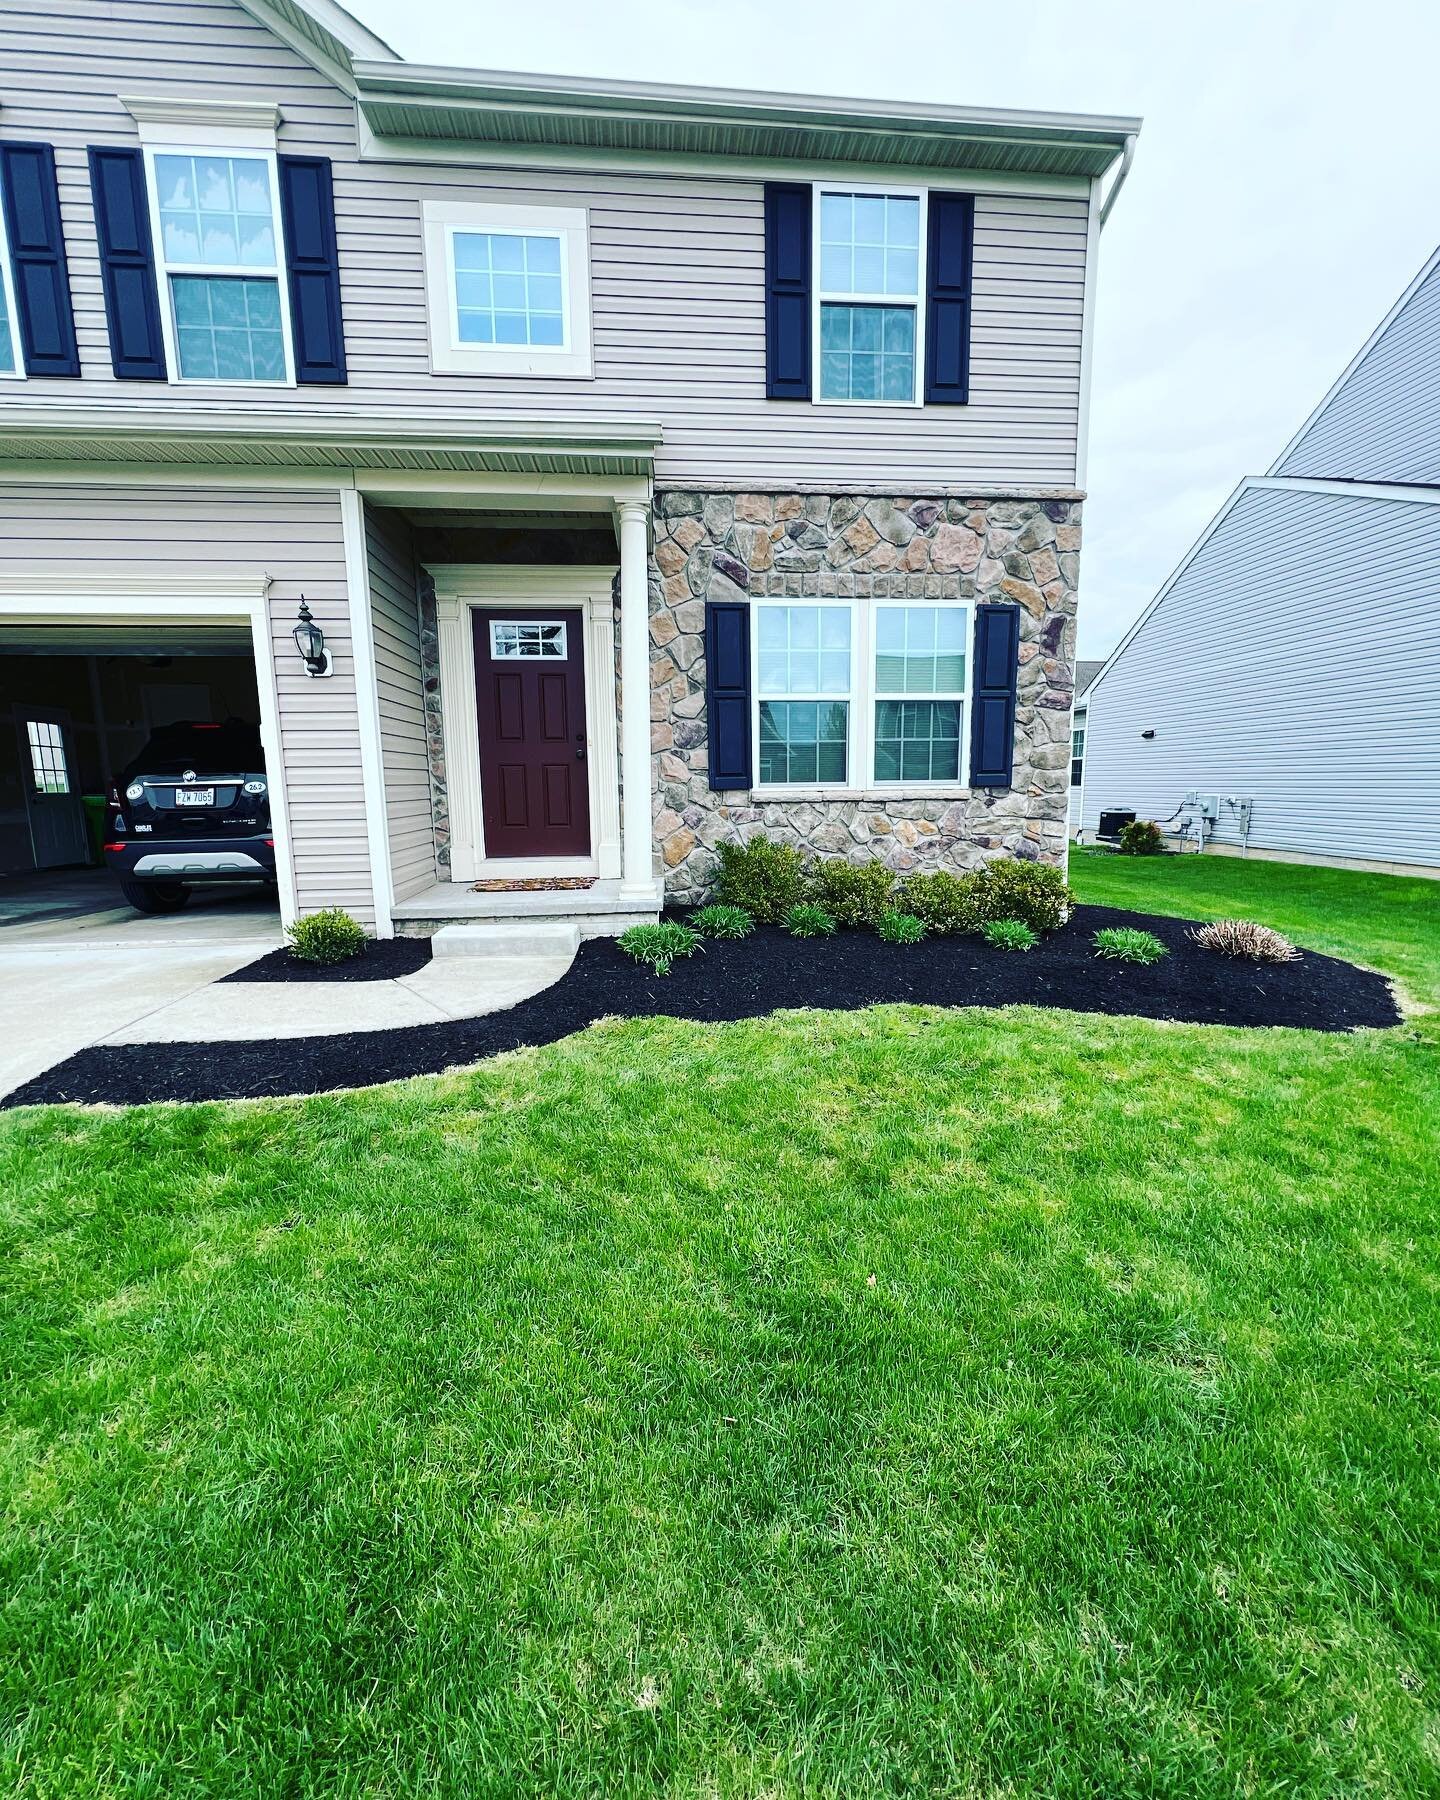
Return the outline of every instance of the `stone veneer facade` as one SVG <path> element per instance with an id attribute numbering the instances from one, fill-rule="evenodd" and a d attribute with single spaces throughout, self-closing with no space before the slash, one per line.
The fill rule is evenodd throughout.
<path id="1" fill-rule="evenodd" d="M 655 837 L 664 864 L 667 899 L 678 903 L 702 899 L 712 888 L 719 844 L 761 833 L 814 854 L 883 861 L 895 870 L 965 870 L 1001 853 L 1060 864 L 1065 852 L 1080 518 L 1080 502 L 1066 499 L 985 499 L 744 492 L 666 491 L 657 495 L 650 586 L 651 702 Z M 1012 602 L 1021 608 L 1021 638 L 1013 787 L 910 798 L 871 790 L 843 798 L 760 799 L 709 789 L 705 711 L 704 600 L 833 596 Z"/>

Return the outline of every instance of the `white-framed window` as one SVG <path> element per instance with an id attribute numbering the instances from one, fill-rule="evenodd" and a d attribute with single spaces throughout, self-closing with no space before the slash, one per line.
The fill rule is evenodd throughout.
<path id="1" fill-rule="evenodd" d="M 25 373 L 19 337 L 18 318 L 9 248 L 3 210 L 0 205 L 0 378 L 23 378 Z"/>
<path id="2" fill-rule="evenodd" d="M 423 203 L 427 299 L 433 369 L 443 373 L 591 376 L 592 370 L 589 277 L 588 218 L 585 209 L 450 202 Z"/>
<path id="3" fill-rule="evenodd" d="M 882 188 L 856 184 L 817 184 L 814 193 L 814 393 L 819 402 L 864 405 L 919 405 L 922 393 L 927 193 L 922 189 Z"/>
<path id="4" fill-rule="evenodd" d="M 972 609 L 967 602 L 879 598 L 796 600 L 777 597 L 752 602 L 753 784 L 758 791 L 948 790 L 962 788 L 968 780 L 969 660 Z"/>
<path id="5" fill-rule="evenodd" d="M 1073 726 L 1072 733 L 1070 785 L 1077 788 L 1082 785 L 1085 742 L 1085 726 L 1083 718 Z"/>
<path id="6" fill-rule="evenodd" d="M 255 147 L 198 146 L 163 143 L 145 147 L 152 230 L 160 283 L 162 328 L 172 381 L 278 386 L 294 383 L 289 306 L 278 198 L 278 175 L 274 151 Z"/>

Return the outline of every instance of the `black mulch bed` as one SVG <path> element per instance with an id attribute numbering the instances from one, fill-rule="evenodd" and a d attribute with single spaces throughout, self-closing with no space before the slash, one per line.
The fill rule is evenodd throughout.
<path id="1" fill-rule="evenodd" d="M 95 1047 L 78 1053 L 0 1101 L 4 1107 L 66 1101 L 115 1103 L 279 1096 L 374 1084 L 472 1063 L 507 1050 L 557 1041 L 606 1016 L 665 1016 L 705 1021 L 739 1020 L 790 1008 L 851 1010 L 889 1001 L 945 1006 L 1029 1004 L 1087 1012 L 1229 1026 L 1287 1026 L 1331 1031 L 1396 1025 L 1399 1015 L 1385 978 L 1316 953 L 1288 965 L 1240 964 L 1201 950 L 1187 940 L 1188 921 L 1082 906 L 1068 927 L 1026 954 L 1001 952 L 974 938 L 932 939 L 918 946 L 891 946 L 864 932 L 847 932 L 828 940 L 800 940 L 767 928 L 740 942 L 713 943 L 660 979 L 625 956 L 610 939 L 586 941 L 562 981 L 507 1010 L 472 1020 L 298 1040 Z M 1171 956 L 1149 968 L 1097 959 L 1089 937 L 1101 925 L 1143 925 L 1169 945 Z"/>
<path id="2" fill-rule="evenodd" d="M 350 982 L 383 980 L 413 973 L 431 961 L 431 942 L 424 938 L 395 938 L 370 941 L 361 954 L 338 964 L 320 964 L 303 961 L 284 946 L 219 979 L 226 982 Z"/>

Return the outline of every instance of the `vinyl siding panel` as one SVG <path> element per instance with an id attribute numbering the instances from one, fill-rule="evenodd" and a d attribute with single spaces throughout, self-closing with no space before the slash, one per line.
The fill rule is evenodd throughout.
<path id="1" fill-rule="evenodd" d="M 1093 689 L 1088 705 L 1083 825 L 1092 834 L 1102 810 L 1121 806 L 1158 819 L 1172 815 L 1190 788 L 1253 798 L 1250 846 L 1263 850 L 1440 866 L 1440 668 L 1429 649 L 1440 591 L 1440 505 L 1254 487 L 1241 497 Z M 1214 840 L 1239 845 L 1234 816 L 1224 809 Z"/>
<path id="2" fill-rule="evenodd" d="M 402 900 L 430 886 L 436 879 L 429 758 L 425 727 L 416 562 L 411 529 L 405 518 L 385 509 L 366 508 L 366 542 L 379 709 L 382 766 L 395 900 Z"/>
<path id="3" fill-rule="evenodd" d="M 81 586 L 103 592 L 106 575 L 237 579 L 249 583 L 272 577 L 269 599 L 285 794 L 299 910 L 341 905 L 369 925 L 374 916 L 360 761 L 358 716 L 340 508 L 337 493 L 114 485 L 47 487 L 0 478 L 0 567 L 8 572 L 67 573 Z M 306 675 L 291 636 L 302 593 L 325 633 L 334 673 L 317 682 Z"/>
<path id="4" fill-rule="evenodd" d="M 891 492 L 919 485 L 1069 487 L 1075 479 L 1088 208 L 1083 196 L 978 196 L 976 208 L 971 404 L 962 408 L 837 407 L 765 400 L 762 186 L 755 180 L 714 176 L 527 171 L 358 161 L 353 110 L 341 94 L 229 0 L 55 0 L 42 19 L 14 8 L 0 17 L 7 82 L 0 137 L 39 137 L 56 144 L 84 381 L 109 384 L 117 406 L 221 400 L 229 406 L 379 407 L 451 418 L 636 414 L 661 420 L 666 439 L 656 472 L 660 482 L 860 482 Z M 275 98 L 282 107 L 281 149 L 321 151 L 334 159 L 349 387 L 241 390 L 231 385 L 114 383 L 110 367 L 84 147 L 92 143 L 135 143 L 136 127 L 116 97 L 123 92 Z M 419 210 L 424 199 L 579 205 L 589 208 L 595 376 L 591 380 L 431 374 Z M 4 397 L 13 406 L 76 398 L 76 383 L 29 383 Z"/>
<path id="5" fill-rule="evenodd" d="M 1281 475 L 1405 484 L 1440 484 L 1440 266 L 1438 262 L 1339 386 L 1274 472 Z"/>

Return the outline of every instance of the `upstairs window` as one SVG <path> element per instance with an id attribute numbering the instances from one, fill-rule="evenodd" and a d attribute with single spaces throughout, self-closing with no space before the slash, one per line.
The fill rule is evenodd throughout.
<path id="1" fill-rule="evenodd" d="M 3 211 L 0 206 L 0 377 L 18 377 L 23 375 L 17 333 L 17 317 L 11 264 Z"/>
<path id="2" fill-rule="evenodd" d="M 591 375 L 587 214 L 579 209 L 427 201 L 423 210 L 432 367 L 438 373 L 579 376 Z"/>
<path id="3" fill-rule="evenodd" d="M 292 377 L 274 157 L 266 154 L 165 149 L 148 151 L 155 237 L 161 267 L 163 320 L 170 364 L 181 380 L 285 385 Z"/>
<path id="4" fill-rule="evenodd" d="M 815 391 L 821 401 L 879 404 L 918 404 L 922 354 L 922 279 L 924 263 L 924 209 L 920 192 L 892 193 L 866 189 L 844 190 L 816 189 L 815 241 L 817 246 L 818 374 Z"/>

